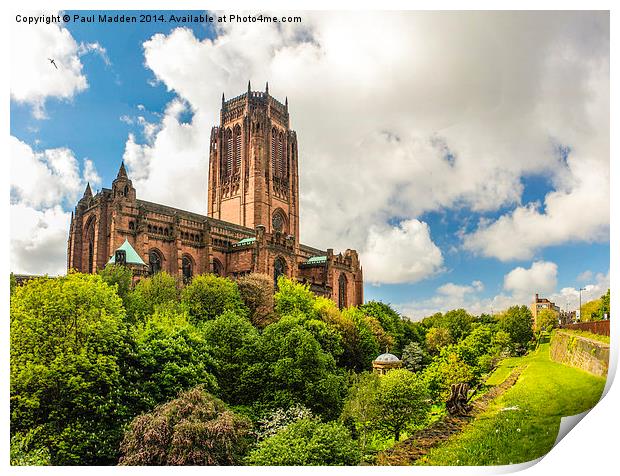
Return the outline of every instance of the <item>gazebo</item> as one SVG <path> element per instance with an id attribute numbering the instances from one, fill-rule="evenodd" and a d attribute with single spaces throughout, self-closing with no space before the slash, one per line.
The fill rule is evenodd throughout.
<path id="1" fill-rule="evenodd" d="M 388 352 L 388 349 L 386 347 L 386 352 L 378 356 L 372 363 L 373 371 L 381 375 L 386 374 L 389 370 L 401 368 L 402 362 L 399 358 L 392 354 Z"/>

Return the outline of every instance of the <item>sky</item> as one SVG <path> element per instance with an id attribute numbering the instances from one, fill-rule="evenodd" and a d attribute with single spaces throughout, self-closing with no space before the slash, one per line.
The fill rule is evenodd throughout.
<path id="1" fill-rule="evenodd" d="M 569 310 L 578 308 L 580 287 L 584 301 L 600 297 L 609 287 L 610 182 L 609 177 L 609 15 L 605 12 L 289 12 L 302 18 L 301 23 L 218 23 L 224 12 L 192 12 L 215 17 L 216 22 L 84 23 L 72 19 L 60 24 L 11 24 L 10 248 L 11 270 L 17 273 L 64 274 L 70 214 L 88 182 L 96 190 L 110 186 L 123 159 L 139 198 L 205 214 L 210 129 L 218 122 L 222 92 L 228 99 L 244 92 L 250 79 L 253 90 L 263 90 L 268 80 L 270 94 L 282 101 L 287 96 L 292 127 L 299 137 L 301 242 L 320 248 L 358 249 L 364 271 L 365 297 L 390 303 L 412 319 L 463 306 L 474 314 L 497 312 L 513 304 L 528 304 L 536 292 Z"/>

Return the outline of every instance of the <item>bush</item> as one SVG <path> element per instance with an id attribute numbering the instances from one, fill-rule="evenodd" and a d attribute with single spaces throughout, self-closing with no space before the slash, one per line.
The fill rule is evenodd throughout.
<path id="1" fill-rule="evenodd" d="M 243 315 L 247 315 L 247 309 L 242 300 L 236 283 L 228 278 L 224 278 L 209 274 L 195 276 L 191 283 L 183 289 L 182 296 L 182 302 L 187 308 L 191 317 L 194 322 L 200 322 L 212 320 L 226 311 L 232 311 Z"/>
<path id="2" fill-rule="evenodd" d="M 316 297 L 309 288 L 309 285 L 305 285 L 281 275 L 278 279 L 278 290 L 275 295 L 275 309 L 278 316 L 293 315 L 300 313 L 309 318 L 314 316 L 314 305 Z"/>
<path id="3" fill-rule="evenodd" d="M 253 325 L 257 327 L 262 328 L 275 321 L 274 310 L 274 294 L 275 290 L 272 278 L 265 274 L 252 273 L 252 274 L 239 278 L 237 284 L 241 298 L 249 310 L 250 319 Z"/>
<path id="4" fill-rule="evenodd" d="M 405 369 L 390 370 L 386 375 L 380 378 L 378 391 L 375 397 L 375 402 L 378 417 L 375 425 L 381 430 L 393 434 L 396 441 L 398 441 L 403 430 L 421 425 L 426 421 L 430 411 L 430 399 L 427 384 L 422 377 Z"/>
<path id="5" fill-rule="evenodd" d="M 260 442 L 255 450 L 250 453 L 246 459 L 246 463 L 252 465 L 304 466 L 333 465 L 338 466 L 357 465 L 360 459 L 359 449 L 346 429 L 340 423 L 321 423 L 319 419 L 305 418 L 289 425 L 283 430 Z"/>
<path id="6" fill-rule="evenodd" d="M 460 359 L 456 353 L 452 352 L 445 352 L 434 360 L 423 372 L 423 378 L 427 384 L 432 400 L 438 404 L 445 403 L 450 394 L 450 388 L 452 384 L 463 383 L 473 384 L 475 380 L 473 369 Z"/>
<path id="7" fill-rule="evenodd" d="M 129 316 L 134 322 L 144 320 L 147 316 L 152 314 L 157 306 L 164 305 L 177 301 L 179 293 L 177 285 L 177 280 L 166 272 L 159 272 L 153 276 L 142 279 L 135 286 L 133 291 L 129 293 L 127 300 L 127 308 Z"/>
<path id="8" fill-rule="evenodd" d="M 105 267 L 97 272 L 107 284 L 113 287 L 116 286 L 116 290 L 118 295 L 123 301 L 125 304 L 131 289 L 133 273 L 131 269 L 125 266 L 114 264 L 109 264 Z"/>
<path id="9" fill-rule="evenodd" d="M 379 410 L 376 401 L 380 383 L 378 374 L 369 372 L 358 374 L 354 374 L 354 381 L 349 390 L 340 419 L 344 423 L 351 426 L 353 431 L 354 437 L 359 440 L 359 444 L 362 454 L 365 454 L 368 440 L 370 432 L 375 428 Z"/>
<path id="10" fill-rule="evenodd" d="M 311 410 L 302 405 L 297 404 L 287 409 L 278 408 L 262 418 L 258 421 L 258 428 L 255 432 L 258 442 L 274 435 L 296 421 L 307 418 L 312 418 L 313 415 Z"/>
<path id="11" fill-rule="evenodd" d="M 178 398 L 156 408 L 153 412 L 139 416 L 133 420 L 122 441 L 119 465 L 238 465 L 247 447 L 247 439 L 250 425 L 248 421 L 229 410 L 223 402 L 207 393 L 203 388 L 199 387 L 180 394 Z"/>
<path id="12" fill-rule="evenodd" d="M 114 289 L 105 284 L 100 276 L 74 273 L 65 277 L 36 279 L 15 290 L 11 300 L 11 429 L 13 433 L 37 431 L 37 445 L 49 448 L 50 462 L 55 465 L 82 464 L 109 464 L 116 460 L 122 425 L 128 420 L 131 410 L 125 405 L 126 392 L 130 385 L 121 367 L 127 359 L 128 345 L 122 303 Z"/>
<path id="13" fill-rule="evenodd" d="M 427 366 L 430 361 L 430 356 L 420 344 L 416 342 L 408 343 L 403 350 L 402 357 L 403 366 L 408 370 L 415 372 L 421 371 Z"/>
<path id="14" fill-rule="evenodd" d="M 45 466 L 50 465 L 50 455 L 48 449 L 37 444 L 37 430 L 30 430 L 26 433 L 17 433 L 12 436 L 10 440 L 10 466 Z"/>

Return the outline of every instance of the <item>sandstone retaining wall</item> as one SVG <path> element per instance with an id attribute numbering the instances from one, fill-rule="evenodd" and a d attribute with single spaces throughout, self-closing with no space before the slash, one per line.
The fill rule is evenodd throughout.
<path id="1" fill-rule="evenodd" d="M 607 376 L 610 348 L 609 344 L 590 339 L 557 329 L 553 334 L 550 345 L 550 356 L 552 360 L 581 369 L 598 376 Z"/>

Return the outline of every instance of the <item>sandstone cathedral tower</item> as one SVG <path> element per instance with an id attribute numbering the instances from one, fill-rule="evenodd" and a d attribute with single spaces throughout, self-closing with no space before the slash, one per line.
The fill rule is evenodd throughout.
<path id="1" fill-rule="evenodd" d="M 267 84 L 265 91 L 252 91 L 249 82 L 247 92 L 230 100 L 221 99 L 220 125 L 212 128 L 210 139 L 207 217 L 197 214 L 137 199 L 135 189 L 122 163 L 111 189 L 104 188 L 94 196 L 89 185 L 76 207 L 71 222 L 68 244 L 68 268 L 91 273 L 118 259 L 132 267 L 136 278 L 163 270 L 188 282 L 194 274 L 210 273 L 233 278 L 254 272 L 269 274 L 275 281 L 283 274 L 309 284 L 313 292 L 333 299 L 340 307 L 363 304 L 363 284 L 362 269 L 355 249 L 335 255 L 332 249 L 320 250 L 300 243 L 299 228 L 299 187 L 297 135 L 290 127 L 287 99 L 283 104 L 270 96 Z"/>

